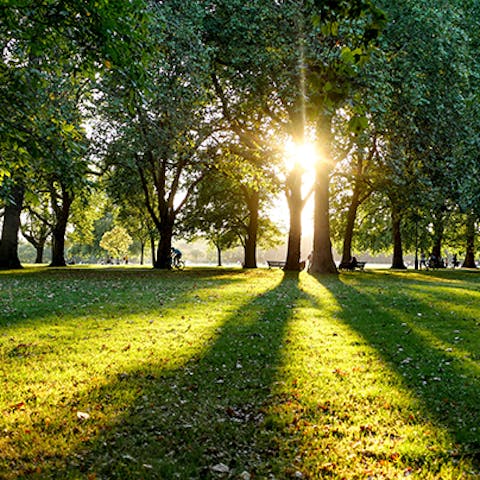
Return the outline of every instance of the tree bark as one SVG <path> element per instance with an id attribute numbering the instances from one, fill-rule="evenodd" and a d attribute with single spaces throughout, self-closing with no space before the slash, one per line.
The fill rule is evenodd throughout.
<path id="1" fill-rule="evenodd" d="M 154 268 L 163 269 L 171 269 L 171 254 L 173 231 L 173 227 L 174 223 L 172 219 L 168 219 L 170 220 L 162 223 L 160 233 L 160 239 L 158 243 L 156 259 L 154 263 Z"/>
<path id="2" fill-rule="evenodd" d="M 144 263 L 145 246 L 145 242 L 142 240 L 140 243 L 141 252 L 140 253 L 140 265 L 143 265 Z"/>
<path id="3" fill-rule="evenodd" d="M 55 223 L 52 229 L 52 255 L 51 262 L 49 266 L 54 267 L 62 267 L 66 266 L 65 255 L 65 236 L 70 212 L 70 208 L 74 198 L 74 194 L 70 192 L 61 184 L 61 202 L 57 202 L 57 195 L 52 195 L 52 204 L 55 215 Z M 55 187 L 51 187 L 53 192 Z"/>
<path id="4" fill-rule="evenodd" d="M 0 269 L 15 269 L 22 268 L 18 255 L 18 235 L 20 227 L 20 217 L 23 206 L 25 187 L 21 184 L 17 183 L 13 185 L 11 195 L 11 202 L 6 203 L 4 214 L 2 232 L 0 243 Z"/>
<path id="5" fill-rule="evenodd" d="M 259 192 L 255 190 L 251 190 L 247 195 L 247 205 L 249 212 L 249 222 L 247 228 L 247 233 L 244 251 L 244 268 L 257 268 L 256 259 L 256 250 L 258 230 L 259 206 Z"/>
<path id="6" fill-rule="evenodd" d="M 290 271 L 300 271 L 301 240 L 302 234 L 302 230 L 301 217 L 304 203 L 303 203 L 301 190 L 302 184 L 302 176 L 299 168 L 294 168 L 287 178 L 286 186 L 287 190 L 286 194 L 290 218 L 287 253 L 286 264 L 284 269 Z"/>
<path id="7" fill-rule="evenodd" d="M 61 267 L 66 266 L 65 255 L 64 257 L 65 243 L 65 239 L 66 223 L 61 222 L 56 224 L 52 231 L 52 253 L 51 262 L 49 266 L 54 267 Z"/>
<path id="8" fill-rule="evenodd" d="M 391 216 L 392 218 L 392 230 L 393 250 L 392 269 L 406 269 L 403 259 L 403 251 L 401 233 L 401 224 L 402 216 L 400 211 L 397 206 L 393 203 Z"/>
<path id="9" fill-rule="evenodd" d="M 340 265 L 340 268 L 346 268 L 350 261 L 352 257 L 351 247 L 352 247 L 353 234 L 356 216 L 358 208 L 360 204 L 360 189 L 358 183 L 356 183 L 354 189 L 350 205 L 349 206 L 347 214 L 347 219 L 344 237 L 342 253 L 342 257 Z"/>
<path id="10" fill-rule="evenodd" d="M 438 211 L 436 215 L 434 215 L 434 232 L 433 239 L 432 254 L 435 258 L 435 268 L 439 268 L 442 264 L 441 260 L 442 258 L 441 252 L 444 233 L 444 228 L 443 215 L 441 211 Z"/>
<path id="11" fill-rule="evenodd" d="M 466 252 L 464 261 L 462 265 L 463 268 L 477 268 L 475 262 L 475 217 L 472 213 L 468 213 L 466 219 Z"/>
<path id="12" fill-rule="evenodd" d="M 303 170 L 300 164 L 300 159 L 295 158 L 293 167 L 286 180 L 286 193 L 287 203 L 289 210 L 289 229 L 286 264 L 283 270 L 292 271 L 300 271 L 302 228 L 302 213 L 305 203 L 302 197 Z M 295 109 L 290 112 L 293 142 L 298 145 L 302 145 L 305 141 L 305 111 L 303 98 L 301 98 Z"/>
<path id="13" fill-rule="evenodd" d="M 39 244 L 38 244 L 36 248 L 36 255 L 35 264 L 41 264 L 43 263 L 44 245 L 43 243 Z"/>
<path id="14" fill-rule="evenodd" d="M 309 273 L 337 273 L 337 269 L 333 258 L 330 234 L 329 209 L 329 186 L 331 166 L 331 157 L 330 153 L 331 145 L 331 116 L 323 115 L 317 127 L 319 141 L 323 144 L 319 145 L 320 160 L 316 169 L 316 177 L 314 189 L 314 234 L 312 259 L 309 268 Z"/>
<path id="15" fill-rule="evenodd" d="M 216 246 L 217 252 L 217 266 L 221 267 L 222 265 L 222 251 L 219 245 Z"/>
<path id="16" fill-rule="evenodd" d="M 152 262 L 152 266 L 154 266 L 156 262 L 156 253 L 155 240 L 153 234 L 151 234 L 150 237 L 150 243 Z"/>

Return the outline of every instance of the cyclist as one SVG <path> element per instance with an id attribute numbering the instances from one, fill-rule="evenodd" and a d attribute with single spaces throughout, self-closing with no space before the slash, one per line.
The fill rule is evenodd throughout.
<path id="1" fill-rule="evenodd" d="M 181 259 L 182 255 L 181 251 L 176 248 L 172 247 L 171 250 L 171 254 L 172 266 L 177 267 L 178 267 Z"/>

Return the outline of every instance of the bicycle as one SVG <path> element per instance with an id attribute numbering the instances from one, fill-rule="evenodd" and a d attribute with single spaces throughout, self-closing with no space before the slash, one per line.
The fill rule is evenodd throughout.
<path id="1" fill-rule="evenodd" d="M 182 259 L 175 256 L 171 260 L 171 265 L 172 269 L 179 270 L 183 270 L 185 267 L 185 263 Z"/>

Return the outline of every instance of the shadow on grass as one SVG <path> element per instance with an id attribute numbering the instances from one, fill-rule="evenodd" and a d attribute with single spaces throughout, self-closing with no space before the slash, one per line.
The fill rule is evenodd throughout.
<path id="1" fill-rule="evenodd" d="M 78 265 L 80 266 L 56 267 L 48 267 L 44 266 L 26 267 L 21 270 L 0 270 L 0 280 L 5 280 L 9 278 L 22 278 L 29 277 L 33 279 L 37 278 L 42 279 L 46 277 L 57 278 L 61 277 L 86 279 L 97 278 L 111 278 L 116 276 L 127 277 L 156 278 L 164 276 L 173 275 L 180 279 L 183 274 L 188 274 L 188 276 L 211 277 L 219 277 L 247 271 L 238 268 L 198 267 L 185 268 L 185 270 L 162 270 L 149 267 L 135 266 L 114 266 Z"/>
<path id="2" fill-rule="evenodd" d="M 316 277 L 317 281 L 332 293 L 342 308 L 339 318 L 343 323 L 356 332 L 370 345 L 374 347 L 392 371 L 401 378 L 402 382 L 422 404 L 425 416 L 437 425 L 447 429 L 457 451 L 452 454 L 467 458 L 476 468 L 480 469 L 480 431 L 479 427 L 480 409 L 480 387 L 479 366 L 470 361 L 477 353 L 466 343 L 460 345 L 439 343 L 433 327 L 425 324 L 424 319 L 416 313 L 430 307 L 411 296 L 408 303 L 396 302 L 395 296 L 408 294 L 408 280 L 402 285 L 392 276 L 381 275 L 381 283 L 374 284 L 377 280 L 374 272 L 365 283 L 354 277 L 342 276 L 336 279 Z M 432 309 L 432 314 L 441 309 L 441 297 Z M 455 328 L 455 319 L 451 318 L 450 323 L 452 341 Z M 445 322 L 445 316 L 439 316 L 437 322 Z M 465 287 L 462 287 L 460 299 L 464 296 Z M 461 351 L 460 356 L 456 351 L 458 347 Z M 460 280 L 463 276 L 453 275 Z M 446 280 L 441 275 L 438 280 Z"/>
<path id="3" fill-rule="evenodd" d="M 292 310 L 284 306 L 294 302 L 300 295 L 297 274 L 285 274 L 278 285 L 237 309 L 226 319 L 208 348 L 178 369 L 168 370 L 159 358 L 142 368 L 119 375 L 110 383 L 91 390 L 71 403 L 70 408 L 87 404 L 101 412 L 102 406 L 111 403 L 113 398 L 130 398 L 128 408 L 112 417 L 99 429 L 94 426 L 96 413 L 79 425 L 78 437 L 86 437 L 68 460 L 66 469 L 47 473 L 55 478 L 180 479 L 217 477 L 222 473 L 234 476 L 253 471 L 262 479 L 274 468 L 271 463 L 278 454 L 270 445 L 271 433 L 262 428 L 263 405 L 268 401 L 282 355 L 282 343 Z"/>
<path id="4" fill-rule="evenodd" d="M 124 313 L 134 314 L 161 308 L 165 297 L 170 297 L 169 304 L 172 296 L 179 298 L 196 289 L 196 279 L 211 286 L 242 282 L 242 270 L 222 269 L 193 269 L 182 272 L 176 271 L 164 271 L 135 267 L 86 268 L 78 267 L 55 268 L 43 267 L 35 267 L 17 271 L 0 274 L 0 313 L 0 325 L 13 326 L 29 321 L 50 319 L 51 322 L 74 320 L 83 316 L 94 315 L 101 319 L 103 313 L 98 311 L 99 306 L 106 305 L 111 309 L 116 308 Z M 137 298 L 131 299 L 132 293 Z"/>

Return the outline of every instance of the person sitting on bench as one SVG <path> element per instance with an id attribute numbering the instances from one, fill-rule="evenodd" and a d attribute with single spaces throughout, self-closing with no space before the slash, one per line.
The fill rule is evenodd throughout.
<path id="1" fill-rule="evenodd" d="M 356 258 L 357 257 L 352 257 L 349 263 L 348 264 L 348 269 L 353 270 L 358 267 L 358 262 Z"/>

